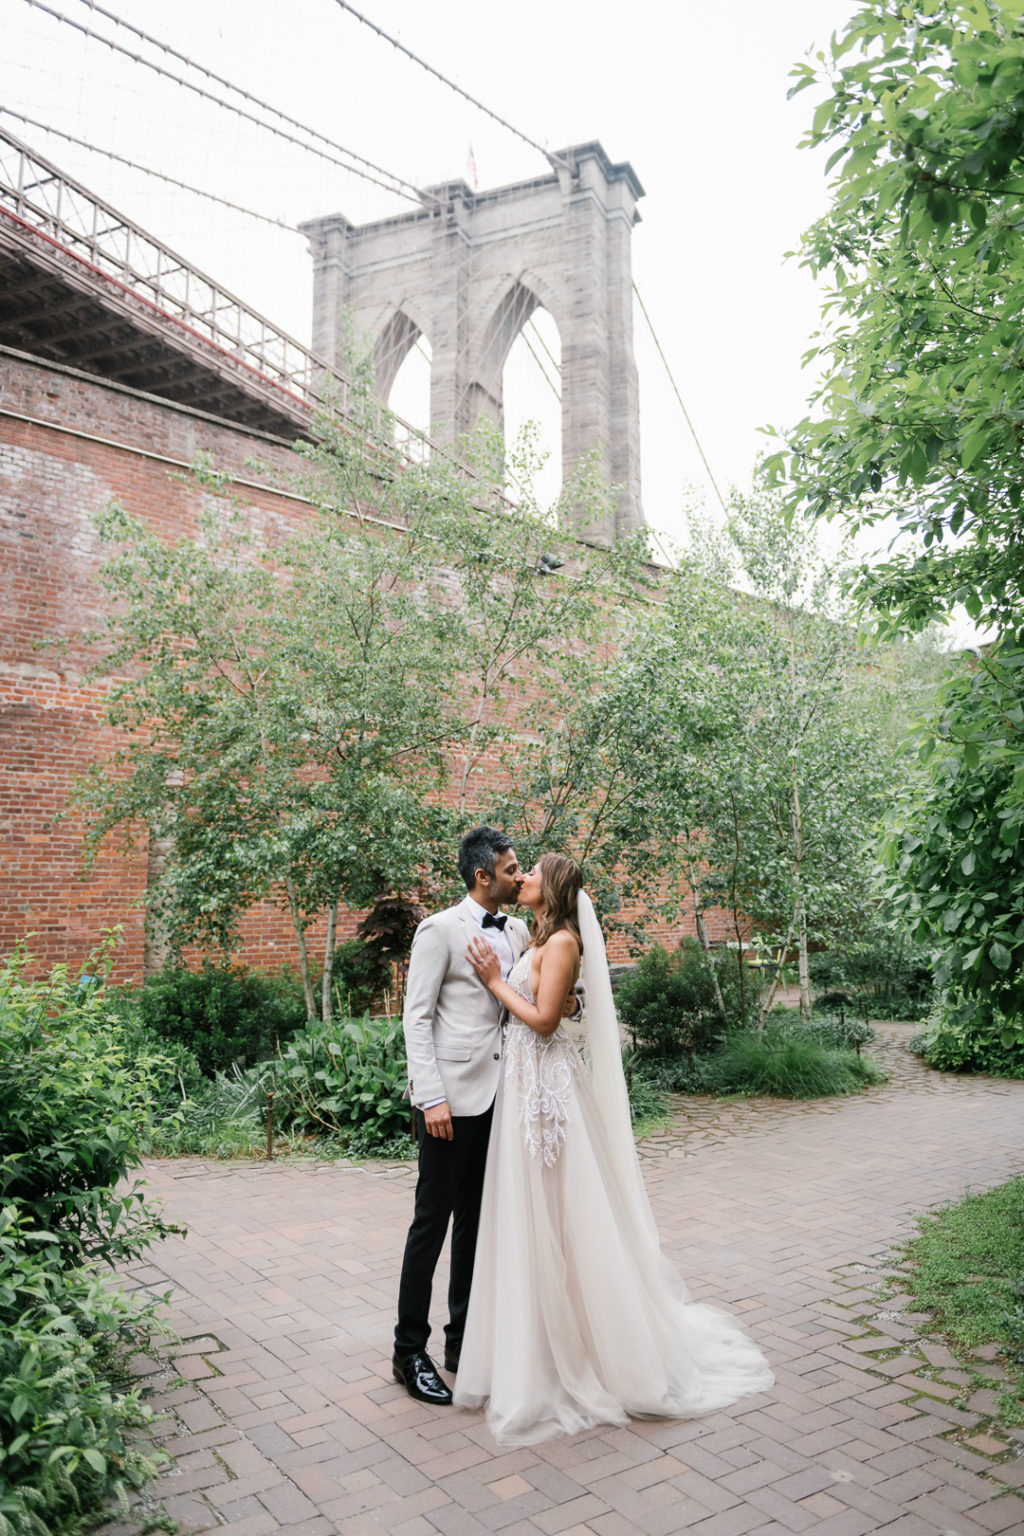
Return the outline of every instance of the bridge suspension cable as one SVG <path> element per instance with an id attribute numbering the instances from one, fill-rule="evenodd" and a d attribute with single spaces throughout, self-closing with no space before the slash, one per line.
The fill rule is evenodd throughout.
<path id="1" fill-rule="evenodd" d="M 182 60 L 190 67 L 303 132 L 329 146 L 337 155 L 301 139 L 241 106 L 229 101 L 136 52 L 39 0 L 23 0 L 26 4 L 117 53 L 292 144 L 419 206 L 436 201 L 430 194 L 357 154 L 231 83 L 107 11 L 102 11 L 89 0 L 83 2 L 118 25 L 125 27 L 151 44 Z"/>
<path id="2" fill-rule="evenodd" d="M 671 368 L 639 289 L 634 281 L 632 285 L 633 291 L 680 408 L 717 498 L 723 510 L 728 514 L 728 508 L 705 453 L 694 425 L 685 405 Z"/>
<path id="3" fill-rule="evenodd" d="M 545 147 L 486 105 L 407 46 L 345 0 L 335 0 L 336 4 L 446 86 L 521 140 L 537 151 L 556 168 L 573 169 L 570 162 L 548 151 Z"/>
<path id="4" fill-rule="evenodd" d="M 140 164 L 116 152 L 93 144 L 68 132 L 37 120 L 4 105 L 0 105 L 0 112 L 21 122 L 126 166 L 141 173 L 218 204 L 230 210 L 297 235 L 301 234 L 297 227 L 281 220 L 235 203 L 215 193 L 194 186 L 164 172 Z"/>

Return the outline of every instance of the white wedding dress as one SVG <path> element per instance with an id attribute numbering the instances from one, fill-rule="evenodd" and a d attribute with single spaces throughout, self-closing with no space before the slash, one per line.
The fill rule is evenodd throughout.
<path id="1" fill-rule="evenodd" d="M 488 1426 L 501 1445 L 520 1445 L 605 1424 L 623 1425 L 629 1416 L 678 1417 L 701 1415 L 772 1385 L 772 1374 L 762 1354 L 730 1317 L 710 1306 L 692 1303 L 676 1271 L 661 1253 L 632 1138 L 614 1009 L 600 929 L 588 897 L 580 893 L 588 1061 L 561 1025 L 546 1039 L 510 1015 L 489 1149 L 471 1296 L 453 1401 L 463 1407 L 485 1406 Z M 522 997 L 535 1002 L 530 983 L 532 951 L 525 952 L 508 979 Z"/>

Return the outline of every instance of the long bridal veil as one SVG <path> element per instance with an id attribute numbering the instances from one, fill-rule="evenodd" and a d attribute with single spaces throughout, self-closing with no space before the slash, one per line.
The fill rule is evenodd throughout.
<path id="1" fill-rule="evenodd" d="M 633 1136 L 631 1112 L 622 1061 L 622 1046 L 603 934 L 593 903 L 586 890 L 580 890 L 577 900 L 577 914 L 583 946 L 581 977 L 584 1000 L 585 1044 L 596 1108 L 600 1117 L 608 1160 L 624 1192 L 632 1196 L 649 1240 L 658 1248 L 657 1231 L 643 1182 Z"/>
<path id="2" fill-rule="evenodd" d="M 468 1320 L 455 1389 L 456 1405 L 486 1408 L 488 1424 L 500 1445 L 523 1444 L 608 1423 L 624 1424 L 629 1416 L 688 1417 L 706 1413 L 771 1385 L 772 1375 L 761 1353 L 728 1314 L 690 1300 L 676 1269 L 663 1257 L 633 1138 L 618 1027 L 601 929 L 589 896 L 579 894 L 586 1060 L 563 1028 L 546 1037 L 511 1018 L 490 1142 Z M 529 951 L 510 975 L 510 984 L 531 1002 Z"/>

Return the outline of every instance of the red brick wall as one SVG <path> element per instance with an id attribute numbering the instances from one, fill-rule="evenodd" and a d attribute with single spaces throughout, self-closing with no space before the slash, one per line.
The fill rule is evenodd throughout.
<path id="1" fill-rule="evenodd" d="M 169 539 L 193 528 L 199 499 L 195 487 L 175 480 L 201 452 L 211 456 L 219 470 L 233 473 L 269 544 L 302 523 L 308 507 L 301 499 L 256 483 L 245 461 L 255 457 L 282 471 L 282 482 L 296 464 L 287 444 L 155 399 L 0 349 L 0 883 L 0 951 L 28 934 L 38 960 L 80 966 L 103 929 L 122 923 L 126 934 L 117 967 L 119 977 L 141 977 L 143 940 L 140 902 L 145 890 L 145 848 L 126 860 L 112 845 L 104 848 L 91 872 L 81 877 L 82 827 L 73 816 L 62 818 L 72 780 L 92 762 L 112 754 L 117 738 L 102 725 L 103 688 L 82 680 L 89 657 L 76 637 L 103 613 L 104 596 L 94 577 L 103 554 L 91 521 L 95 513 L 114 500 Z M 262 905 L 246 920 L 244 959 L 263 966 L 294 962 L 294 944 L 287 915 Z M 38 650 L 39 640 L 67 640 L 67 651 Z M 351 933 L 357 918 L 348 916 L 341 936 Z M 710 913 L 712 936 L 726 936 Z M 623 947 L 613 943 L 613 958 L 626 958 Z"/>

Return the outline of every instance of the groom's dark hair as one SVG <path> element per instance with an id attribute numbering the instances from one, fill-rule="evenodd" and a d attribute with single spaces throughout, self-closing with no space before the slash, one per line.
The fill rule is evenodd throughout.
<path id="1" fill-rule="evenodd" d="M 494 873 L 496 857 L 513 847 L 512 839 L 506 834 L 486 825 L 482 825 L 471 829 L 462 837 L 459 848 L 458 861 L 459 872 L 468 890 L 472 890 L 475 884 L 477 869 L 483 869 L 490 873 Z"/>

